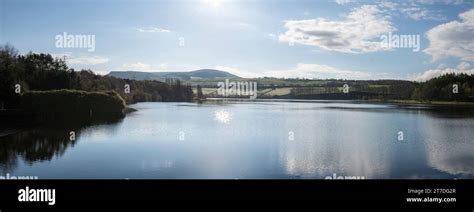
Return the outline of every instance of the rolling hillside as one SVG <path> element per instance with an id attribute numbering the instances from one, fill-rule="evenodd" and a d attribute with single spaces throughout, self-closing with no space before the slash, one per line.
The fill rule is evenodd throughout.
<path id="1" fill-rule="evenodd" d="M 153 80 L 164 81 L 167 79 L 176 79 L 186 81 L 197 79 L 220 79 L 241 78 L 237 76 L 224 71 L 217 70 L 211 69 L 201 69 L 197 70 L 188 72 L 151 72 L 129 71 L 111 71 L 107 76 L 112 76 L 117 78 L 139 80 Z"/>

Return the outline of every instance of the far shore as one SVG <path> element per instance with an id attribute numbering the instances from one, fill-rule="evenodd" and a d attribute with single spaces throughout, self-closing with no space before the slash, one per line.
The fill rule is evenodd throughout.
<path id="1" fill-rule="evenodd" d="M 358 100 L 349 100 L 351 99 L 343 100 L 316 99 L 307 99 L 285 98 L 261 98 L 251 99 L 247 97 L 237 98 L 229 98 L 223 97 L 221 98 L 211 98 L 203 99 L 200 101 L 213 100 L 225 100 L 248 101 L 270 101 L 293 102 L 321 102 L 332 103 L 330 102 L 339 103 L 362 103 L 360 104 L 382 103 L 402 105 L 416 105 L 449 106 L 470 106 L 474 107 L 474 102 L 445 101 L 429 101 L 407 100 L 384 100 L 380 99 Z"/>

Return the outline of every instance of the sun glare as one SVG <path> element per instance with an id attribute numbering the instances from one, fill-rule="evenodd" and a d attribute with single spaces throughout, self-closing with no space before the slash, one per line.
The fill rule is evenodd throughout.
<path id="1" fill-rule="evenodd" d="M 218 122 L 226 124 L 230 122 L 232 118 L 232 114 L 230 112 L 223 110 L 219 110 L 214 112 L 214 120 L 218 121 Z"/>

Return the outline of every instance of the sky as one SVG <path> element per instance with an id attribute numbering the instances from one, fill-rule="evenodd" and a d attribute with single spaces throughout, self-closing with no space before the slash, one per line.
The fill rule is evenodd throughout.
<path id="1" fill-rule="evenodd" d="M 106 74 L 111 71 L 190 71 L 203 68 L 219 69 L 244 77 L 271 77 L 325 79 L 329 78 L 346 79 L 401 79 L 421 81 L 450 72 L 474 74 L 474 0 L 412 0 L 398 1 L 376 0 L 303 0 L 299 1 L 283 0 L 186 0 L 140 1 L 122 0 L 117 1 L 65 0 L 0 0 L 0 45 L 11 44 L 21 52 L 49 53 L 56 57 L 66 56 L 67 65 L 76 69 L 90 69 L 99 74 Z M 77 42 L 70 46 L 57 45 L 65 33 L 75 39 L 83 35 L 94 37 L 94 49 Z M 402 36 L 413 38 L 406 46 L 396 46 L 396 40 Z M 388 46 L 382 40 L 392 35 Z M 419 36 L 419 48 L 414 44 Z"/>

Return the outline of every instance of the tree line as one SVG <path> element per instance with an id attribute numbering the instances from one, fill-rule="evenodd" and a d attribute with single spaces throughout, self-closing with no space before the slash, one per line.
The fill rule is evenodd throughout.
<path id="1" fill-rule="evenodd" d="M 447 101 L 470 102 L 474 102 L 474 76 L 463 73 L 449 73 L 436 77 L 424 82 L 417 82 L 402 80 L 334 80 L 317 86 L 293 87 L 290 93 L 286 98 L 329 99 L 347 99 L 368 100 L 372 99 L 383 100 L 405 100 L 428 101 Z M 343 94 L 341 88 L 347 84 L 350 88 L 350 92 Z"/>
<path id="2" fill-rule="evenodd" d="M 416 100 L 446 101 L 460 101 L 473 102 L 474 100 L 473 85 L 474 87 L 474 76 L 463 73 L 459 74 L 450 73 L 439 77 L 434 78 L 422 83 L 416 83 L 415 87 L 412 94 L 412 98 Z"/>
<path id="3" fill-rule="evenodd" d="M 120 79 L 108 76 L 102 76 L 94 73 L 90 70 L 75 71 L 73 68 L 69 68 L 64 60 L 56 58 L 49 54 L 37 53 L 29 53 L 24 55 L 18 54 L 18 51 L 12 46 L 7 44 L 0 47 L 0 106 L 7 109 L 12 108 L 21 108 L 21 95 L 15 94 L 15 86 L 19 85 L 22 93 L 30 91 L 41 91 L 65 89 L 78 90 L 93 92 L 104 91 L 114 91 L 120 95 L 127 103 L 131 103 L 147 101 L 190 101 L 194 98 L 191 86 L 183 84 L 178 80 L 171 84 L 155 81 L 143 81 Z M 128 84 L 129 92 L 125 89 Z"/>

